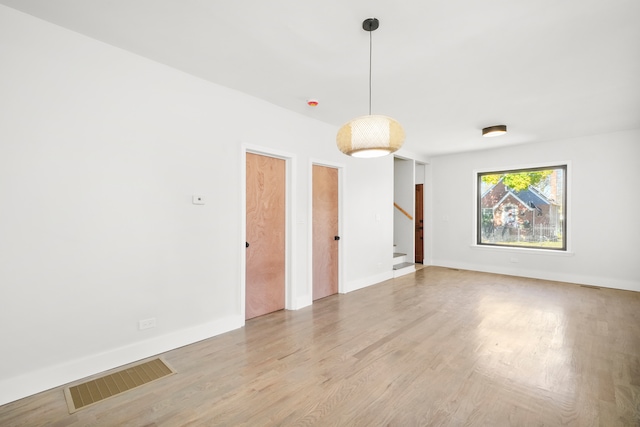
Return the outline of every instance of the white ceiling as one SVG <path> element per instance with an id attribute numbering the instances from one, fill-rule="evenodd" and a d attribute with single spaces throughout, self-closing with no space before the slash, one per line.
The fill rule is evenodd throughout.
<path id="1" fill-rule="evenodd" d="M 368 114 L 369 34 L 360 27 L 365 18 L 378 17 L 381 27 L 373 33 L 373 113 L 392 116 L 404 126 L 407 136 L 405 148 L 414 153 L 435 155 L 640 128 L 640 0 L 405 0 L 326 0 L 313 2 L 301 0 L 0 0 L 3 4 L 207 80 L 233 88 L 304 115 L 338 126 L 354 117 Z M 510 133 L 498 138 L 481 138 L 482 127 L 506 123 Z M 312 108 L 305 104 L 308 98 L 318 98 L 319 106 Z"/>

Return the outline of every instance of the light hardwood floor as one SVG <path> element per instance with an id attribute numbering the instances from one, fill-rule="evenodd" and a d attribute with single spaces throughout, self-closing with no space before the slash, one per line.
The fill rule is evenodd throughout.
<path id="1" fill-rule="evenodd" d="M 0 426 L 74 425 L 119 426 L 245 425 L 250 426 L 282 425 L 407 426 L 640 426 L 640 293 L 585 287 L 571 284 L 429 267 L 412 274 L 345 295 L 334 295 L 315 302 L 313 306 L 297 311 L 281 311 L 251 320 L 241 329 L 169 352 L 162 356 L 179 373 L 69 415 L 61 387 L 0 407 Z"/>

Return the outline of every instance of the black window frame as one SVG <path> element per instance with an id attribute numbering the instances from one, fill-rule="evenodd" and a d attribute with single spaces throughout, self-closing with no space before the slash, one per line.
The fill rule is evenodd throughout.
<path id="1" fill-rule="evenodd" d="M 542 166 L 517 168 L 511 169 L 485 171 L 476 173 L 476 197 L 477 201 L 476 212 L 476 245 L 486 247 L 496 247 L 514 249 L 527 249 L 566 252 L 568 251 L 567 219 L 568 207 L 567 201 L 568 197 L 568 164 L 562 163 Z M 482 207 L 482 201 L 484 194 L 482 191 L 482 177 L 490 175 L 499 175 L 515 173 L 543 171 L 545 170 L 562 170 L 562 185 L 561 212 L 559 221 L 562 238 L 562 247 L 548 247 L 513 243 L 483 242 L 483 215 L 484 211 L 492 208 Z"/>

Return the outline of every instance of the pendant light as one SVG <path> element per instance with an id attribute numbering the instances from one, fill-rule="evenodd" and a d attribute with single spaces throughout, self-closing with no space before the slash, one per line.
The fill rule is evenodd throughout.
<path id="1" fill-rule="evenodd" d="M 370 40 L 369 73 L 369 115 L 358 117 L 343 125 L 339 130 L 336 138 L 338 149 L 349 156 L 365 158 L 381 157 L 397 151 L 403 144 L 405 137 L 404 129 L 395 119 L 381 115 L 371 115 L 371 104 L 372 34 L 379 26 L 379 20 L 375 18 L 367 18 L 362 25 L 363 29 L 369 32 Z"/>

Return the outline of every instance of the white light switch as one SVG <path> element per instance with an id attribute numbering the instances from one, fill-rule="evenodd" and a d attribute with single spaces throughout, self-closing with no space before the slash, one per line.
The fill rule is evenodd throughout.
<path id="1" fill-rule="evenodd" d="M 201 196 L 196 195 L 192 196 L 192 203 L 195 205 L 204 205 L 205 203 L 204 197 L 202 196 Z"/>

